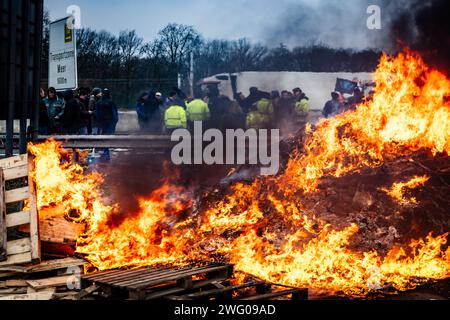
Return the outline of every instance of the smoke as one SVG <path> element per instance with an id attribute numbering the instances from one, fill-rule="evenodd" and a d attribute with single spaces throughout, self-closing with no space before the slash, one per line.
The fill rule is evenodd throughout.
<path id="1" fill-rule="evenodd" d="M 204 165 L 192 166 L 187 165 L 183 166 L 176 166 L 172 164 L 169 155 L 143 152 L 129 152 L 131 153 L 118 154 L 112 161 L 112 165 L 95 167 L 96 171 L 100 172 L 105 178 L 103 191 L 111 203 L 119 204 L 119 207 L 110 218 L 109 224 L 117 226 L 126 219 L 138 215 L 140 212 L 139 198 L 149 198 L 153 191 L 159 188 L 164 184 L 182 187 L 187 193 L 195 194 L 198 191 L 216 185 L 230 170 L 230 166 L 208 166 Z"/>
<path id="2" fill-rule="evenodd" d="M 435 0 L 421 1 L 417 0 L 412 2 L 410 11 L 402 14 L 395 19 L 392 24 L 392 35 L 393 39 L 399 41 L 399 46 L 405 45 L 414 50 L 419 51 L 427 63 L 450 75 L 450 63 L 449 59 L 450 53 L 450 2 L 447 0 Z"/>
<path id="3" fill-rule="evenodd" d="M 393 53 L 399 49 L 399 44 L 405 44 L 410 47 L 440 54 L 439 50 L 445 46 L 447 51 L 449 46 L 449 1 L 443 0 L 415 0 L 411 1 L 401 0 L 396 1 L 384 0 L 364 0 L 360 1 L 344 0 L 340 1 L 326 0 L 316 1 L 305 0 L 295 3 L 288 2 L 283 5 L 284 9 L 280 15 L 275 15 L 267 28 L 263 29 L 262 36 L 268 44 L 275 46 L 283 42 L 290 47 L 301 46 L 307 46 L 313 44 L 323 44 L 335 48 L 351 48 L 361 50 L 369 48 Z M 370 15 L 366 9 L 371 5 L 378 5 L 381 10 L 381 30 L 370 30 L 367 26 L 367 21 Z"/>

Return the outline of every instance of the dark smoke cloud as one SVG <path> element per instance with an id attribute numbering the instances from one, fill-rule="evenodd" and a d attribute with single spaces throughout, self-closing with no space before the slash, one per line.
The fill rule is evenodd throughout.
<path id="1" fill-rule="evenodd" d="M 450 55 L 450 1 L 446 0 L 420 1 L 413 1 L 411 8 L 414 9 L 398 17 L 393 21 L 392 30 L 393 38 L 399 41 L 399 47 L 405 45 L 414 50 L 419 51 L 428 63 L 449 75 L 450 73 L 450 63 L 449 59 Z"/>
<path id="2" fill-rule="evenodd" d="M 336 1 L 332 0 L 311 1 L 305 0 L 300 2 L 286 4 L 284 12 L 279 16 L 274 17 L 275 24 L 264 31 L 267 41 L 275 45 L 284 42 L 290 46 L 302 46 L 314 43 L 324 44 L 336 48 L 351 48 L 360 49 L 373 48 L 387 50 L 392 49 L 390 29 L 392 22 L 400 14 L 410 11 L 410 1 L 368 0 L 357 1 L 349 0 Z M 381 30 L 368 30 L 367 25 L 368 16 L 367 9 L 371 5 L 378 5 L 381 9 Z"/>
<path id="3" fill-rule="evenodd" d="M 263 29 L 261 33 L 269 44 L 276 45 L 282 42 L 291 47 L 308 45 L 312 43 L 320 43 L 336 48 L 350 48 L 361 49 L 372 48 L 389 52 L 397 49 L 398 39 L 407 44 L 412 44 L 429 36 L 431 32 L 438 37 L 448 37 L 449 10 L 447 5 L 450 1 L 440 0 L 431 1 L 417 0 L 364 0 L 360 1 L 348 0 L 337 1 L 333 0 L 322 0 L 318 1 L 304 0 L 302 1 L 284 3 L 285 10 L 280 16 L 275 16 L 270 27 Z M 367 9 L 369 5 L 378 5 L 381 9 L 381 30 L 368 30 L 367 25 L 368 16 Z M 429 45 L 438 45 L 434 41 Z"/>
<path id="4" fill-rule="evenodd" d="M 307 46 L 313 43 L 326 45 L 335 48 L 351 48 L 360 50 L 370 48 L 384 51 L 391 53 L 401 50 L 406 46 L 419 51 L 442 67 L 448 67 L 450 18 L 449 0 L 364 0 L 360 1 L 348 0 L 337 1 L 333 0 L 322 0 L 318 1 L 305 0 L 298 2 L 285 4 L 283 14 L 275 16 L 269 27 L 264 29 L 262 36 L 268 44 L 275 46 L 281 43 L 286 44 L 291 47 L 300 46 Z M 368 30 L 367 25 L 367 9 L 369 5 L 378 5 L 381 9 L 381 30 Z"/>

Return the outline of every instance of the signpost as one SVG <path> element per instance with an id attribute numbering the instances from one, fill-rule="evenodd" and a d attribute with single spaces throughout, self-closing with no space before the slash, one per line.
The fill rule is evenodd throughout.
<path id="1" fill-rule="evenodd" d="M 53 87 L 59 91 L 77 88 L 77 63 L 76 40 L 73 24 L 74 17 L 71 16 L 55 21 L 50 24 L 49 60 L 49 87 Z"/>

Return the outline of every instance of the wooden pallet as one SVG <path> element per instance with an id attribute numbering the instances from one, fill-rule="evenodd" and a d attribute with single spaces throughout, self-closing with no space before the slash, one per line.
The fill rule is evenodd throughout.
<path id="1" fill-rule="evenodd" d="M 215 301 L 232 300 L 246 300 L 251 301 L 268 300 L 276 298 L 285 298 L 289 295 L 291 300 L 308 300 L 308 289 L 299 288 L 295 288 L 268 283 L 264 281 L 251 281 L 236 285 L 229 285 L 227 280 L 223 282 L 217 282 L 213 283 L 214 288 L 192 293 L 180 295 L 172 295 L 165 298 L 171 300 L 209 300 L 214 299 Z"/>
<path id="2" fill-rule="evenodd" d="M 94 273 L 96 274 L 85 275 L 81 277 L 81 287 L 84 289 L 94 286 L 99 286 L 103 292 L 108 297 L 123 297 L 135 300 L 156 299 L 171 295 L 185 292 L 191 290 L 195 290 L 209 285 L 214 282 L 224 280 L 230 277 L 234 268 L 230 265 L 220 265 L 214 264 L 201 267 L 199 266 L 192 266 L 176 268 L 144 268 L 132 270 L 116 270 Z"/>
<path id="3" fill-rule="evenodd" d="M 35 184 L 29 176 L 29 169 L 32 164 L 27 155 L 21 155 L 14 157 L 0 160 L 0 258 L 0 266 L 20 264 L 32 262 L 37 263 L 40 261 L 40 250 L 39 235 L 38 216 L 36 204 Z M 11 240 L 7 238 L 7 229 L 25 225 L 29 226 L 29 236 L 18 240 Z M 13 212 L 7 212 L 7 205 L 13 203 L 19 202 L 27 200 L 29 209 L 25 211 Z M 22 178 L 28 182 L 28 186 L 18 188 L 10 190 L 5 190 L 5 183 L 11 180 L 16 180 Z"/>
<path id="4" fill-rule="evenodd" d="M 86 293 L 79 292 L 79 277 L 84 271 L 84 266 L 88 264 L 85 260 L 74 258 L 65 258 L 61 259 L 44 261 L 36 265 L 32 264 L 0 267 L 0 300 L 47 300 L 54 299 L 75 300 L 80 295 L 82 298 Z M 14 270 L 14 272 L 6 273 L 1 270 Z M 91 288 L 89 292 L 93 292 Z"/>

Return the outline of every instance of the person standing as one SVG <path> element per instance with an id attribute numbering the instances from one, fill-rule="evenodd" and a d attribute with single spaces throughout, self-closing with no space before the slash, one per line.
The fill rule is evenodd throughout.
<path id="1" fill-rule="evenodd" d="M 277 125 L 278 128 L 282 128 L 286 126 L 287 123 L 291 121 L 292 117 L 293 109 L 293 105 L 291 97 L 290 98 L 289 93 L 287 90 L 283 90 L 280 97 L 274 103 L 274 113 L 275 121 Z"/>
<path id="2" fill-rule="evenodd" d="M 343 107 L 343 106 L 340 101 L 340 93 L 339 93 L 335 91 L 331 93 L 331 95 L 332 99 L 326 102 L 322 113 L 325 118 L 327 118 L 335 116 Z"/>
<path id="3" fill-rule="evenodd" d="M 102 90 L 102 95 L 101 99 L 97 102 L 95 106 L 96 112 L 96 119 L 98 123 L 100 130 L 100 134 L 105 135 L 114 135 L 115 131 L 118 120 L 118 111 L 116 106 L 112 98 L 109 90 L 106 88 Z"/>
<path id="4" fill-rule="evenodd" d="M 96 135 L 100 133 L 100 128 L 96 118 L 96 106 L 97 102 L 101 99 L 102 95 L 102 90 L 99 88 L 94 88 L 92 91 L 89 101 L 88 105 L 88 109 L 90 114 L 91 121 L 92 133 L 94 135 Z"/>
<path id="5" fill-rule="evenodd" d="M 57 133 L 60 131 L 59 124 L 56 117 L 61 114 L 63 110 L 64 102 L 62 99 L 58 98 L 57 93 L 55 88 L 50 87 L 47 93 L 47 97 L 43 101 L 46 107 L 49 120 L 49 134 Z"/>
<path id="6" fill-rule="evenodd" d="M 72 90 L 66 90 L 63 95 L 65 104 L 61 113 L 54 118 L 58 120 L 62 128 L 63 134 L 75 135 L 79 133 L 79 131 L 83 124 L 82 125 L 81 107 L 79 102 L 75 99 L 74 94 Z"/>
<path id="7" fill-rule="evenodd" d="M 49 134 L 50 126 L 50 122 L 48 114 L 48 110 L 44 101 L 45 97 L 45 93 L 44 89 L 40 88 L 39 110 L 39 118 L 38 133 L 41 135 L 47 135 Z"/>
<path id="8" fill-rule="evenodd" d="M 185 109 L 181 106 L 177 105 L 171 105 L 171 106 L 167 108 L 164 114 L 164 120 L 165 130 L 167 134 L 171 134 L 174 130 L 179 129 L 186 129 L 187 127 L 187 117 Z"/>
<path id="9" fill-rule="evenodd" d="M 301 92 L 298 98 L 298 100 L 295 104 L 294 111 L 295 116 L 295 120 L 298 125 L 302 125 L 306 124 L 310 109 L 309 99 L 305 94 L 304 92 Z"/>
<path id="10" fill-rule="evenodd" d="M 90 89 L 88 88 L 80 88 L 79 92 L 78 101 L 80 103 L 81 111 L 81 118 L 82 126 L 81 126 L 79 134 L 82 135 L 92 134 L 92 126 L 91 115 L 89 109 L 89 99 Z"/>
<path id="11" fill-rule="evenodd" d="M 195 121 L 204 122 L 210 119 L 210 111 L 207 103 L 202 100 L 197 98 L 198 99 L 193 99 L 191 102 L 187 103 L 186 111 L 188 123 L 189 128 L 192 130 L 193 128 L 193 124 Z"/>
<path id="12" fill-rule="evenodd" d="M 142 109 L 146 119 L 147 119 L 146 123 L 144 127 L 146 132 L 150 134 L 160 134 L 162 130 L 162 116 L 160 108 L 162 100 L 162 95 L 158 99 L 156 91 L 150 91 L 146 98 L 143 102 Z"/>

